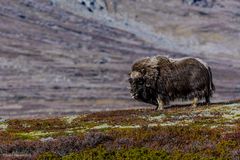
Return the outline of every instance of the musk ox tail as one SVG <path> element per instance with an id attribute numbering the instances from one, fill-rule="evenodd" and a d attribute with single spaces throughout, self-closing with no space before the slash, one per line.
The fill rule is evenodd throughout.
<path id="1" fill-rule="evenodd" d="M 209 77 L 209 81 L 210 81 L 209 85 L 210 93 L 214 92 L 215 90 L 215 86 L 212 79 L 212 74 L 211 69 L 212 68 L 208 67 Z"/>

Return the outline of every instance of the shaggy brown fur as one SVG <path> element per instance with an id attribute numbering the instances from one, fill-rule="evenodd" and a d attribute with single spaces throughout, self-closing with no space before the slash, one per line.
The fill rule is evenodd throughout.
<path id="1" fill-rule="evenodd" d="M 210 103 L 210 98 L 212 94 L 215 89 L 214 85 L 212 81 L 212 75 L 210 67 L 200 60 L 195 58 L 191 58 L 173 59 L 161 56 L 157 56 L 153 57 L 148 57 L 137 61 L 133 64 L 132 69 L 129 80 L 131 88 L 130 92 L 132 93 L 133 98 L 144 102 L 152 104 L 157 106 L 157 109 L 161 102 L 164 105 L 169 104 L 169 101 L 172 101 L 176 99 L 182 99 L 184 100 L 196 98 L 201 99 L 205 97 L 206 103 Z"/>

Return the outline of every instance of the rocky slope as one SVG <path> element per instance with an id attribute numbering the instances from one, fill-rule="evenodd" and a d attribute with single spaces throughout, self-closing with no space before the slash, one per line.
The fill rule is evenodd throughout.
<path id="1" fill-rule="evenodd" d="M 214 96 L 214 101 L 220 101 L 239 98 L 240 88 L 240 51 L 239 38 L 240 18 L 239 13 L 240 3 L 236 0 L 202 2 L 174 0 L 170 1 L 158 0 L 145 1 L 141 0 L 118 1 L 114 0 L 35 0 L 14 0 L 8 1 L 0 0 L 0 102 L 0 116 L 5 118 L 55 115 L 104 110 L 111 110 L 144 107 L 148 105 L 131 100 L 128 91 L 127 74 L 133 61 L 143 56 L 150 56 L 158 54 L 176 57 L 190 56 L 199 57 L 208 62 L 213 69 L 214 82 L 217 90 Z"/>

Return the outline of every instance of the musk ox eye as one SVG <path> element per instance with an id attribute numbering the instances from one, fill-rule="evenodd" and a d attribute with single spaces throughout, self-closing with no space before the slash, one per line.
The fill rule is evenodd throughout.
<path id="1" fill-rule="evenodd" d="M 130 78 L 128 79 L 129 83 L 132 83 L 134 81 L 132 80 L 134 79 Z"/>
<path id="2" fill-rule="evenodd" d="M 138 84 L 142 85 L 143 83 L 143 81 L 139 81 Z"/>
<path id="3" fill-rule="evenodd" d="M 145 82 L 143 80 L 139 80 L 138 83 L 139 84 L 141 85 Z"/>

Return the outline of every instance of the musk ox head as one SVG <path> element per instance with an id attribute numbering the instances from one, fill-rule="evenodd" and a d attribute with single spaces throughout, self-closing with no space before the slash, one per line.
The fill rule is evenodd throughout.
<path id="1" fill-rule="evenodd" d="M 132 98 L 139 99 L 141 99 L 143 91 L 144 91 L 144 82 L 145 84 L 144 76 L 141 72 L 137 71 L 134 71 L 129 73 L 130 77 L 129 79 L 130 87 L 131 87 L 130 92 L 132 96 Z"/>
<path id="2" fill-rule="evenodd" d="M 158 75 L 157 66 L 156 68 L 152 67 L 154 66 L 150 59 L 145 59 L 137 61 L 134 65 L 133 64 L 132 70 L 129 74 L 130 92 L 132 98 L 148 103 L 155 105 L 157 105 L 157 100 L 156 95 L 157 97 L 156 90 L 156 79 Z M 152 63 L 150 67 L 148 64 L 150 63 Z"/>

